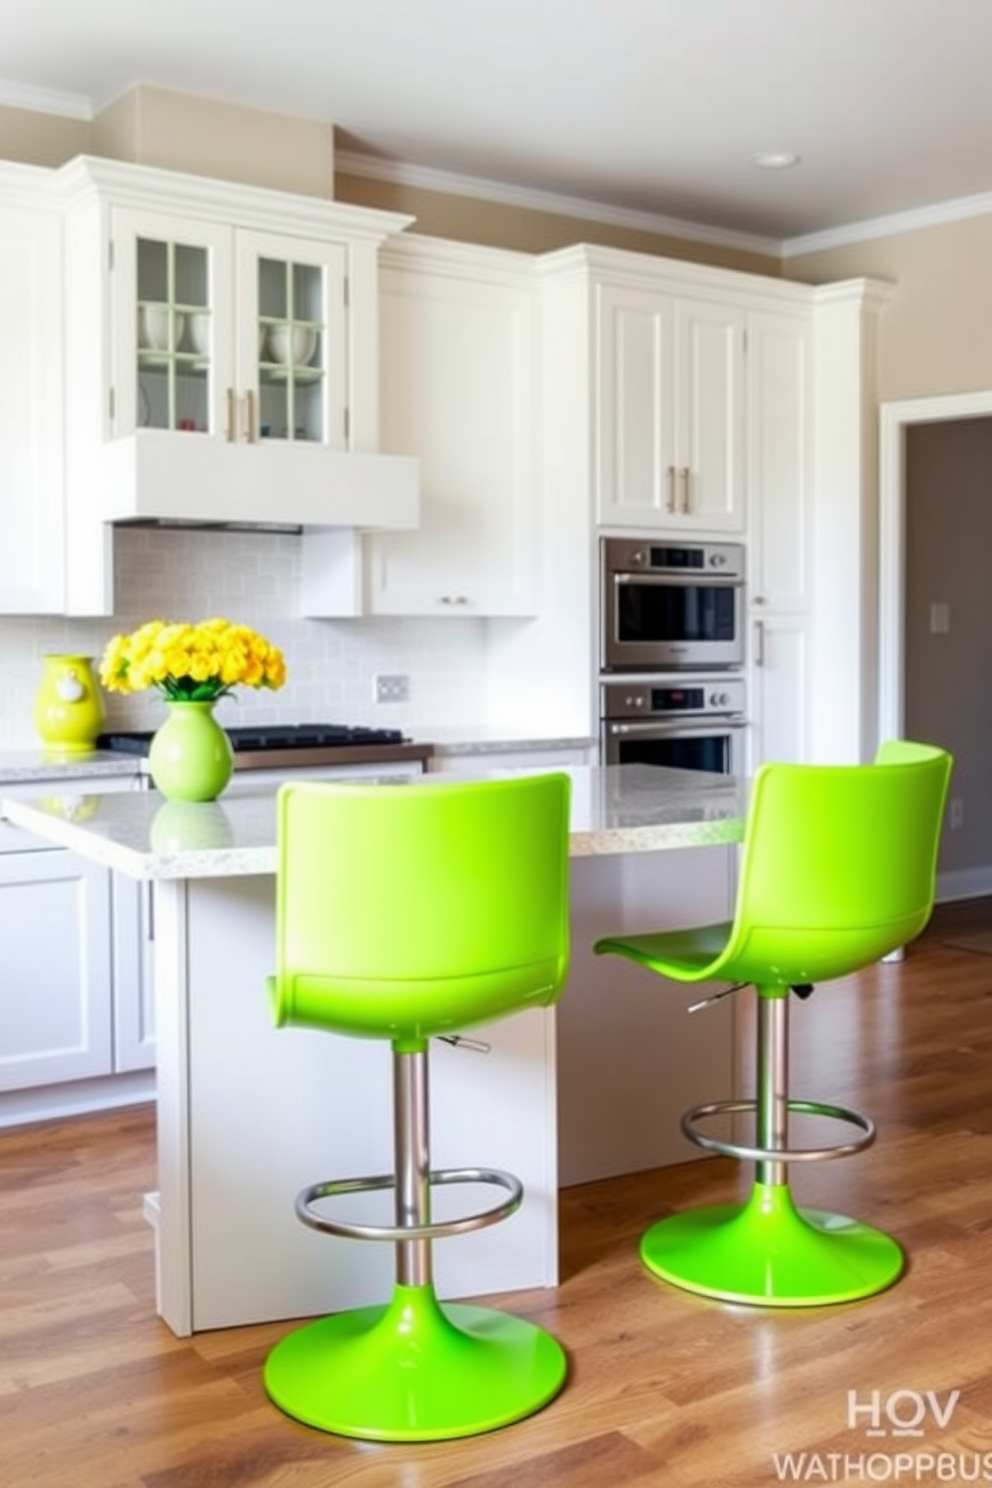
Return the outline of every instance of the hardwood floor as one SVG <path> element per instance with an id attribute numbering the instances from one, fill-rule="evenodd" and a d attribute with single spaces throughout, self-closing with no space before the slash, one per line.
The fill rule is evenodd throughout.
<path id="1" fill-rule="evenodd" d="M 795 1092 L 862 1108 L 879 1123 L 878 1141 L 858 1157 L 793 1170 L 798 1200 L 851 1212 L 895 1234 L 909 1254 L 908 1271 L 891 1290 L 865 1301 L 833 1307 L 774 1311 L 710 1303 L 655 1281 L 639 1266 L 637 1237 L 652 1220 L 683 1205 L 732 1199 L 746 1191 L 746 1176 L 727 1160 L 714 1158 L 565 1191 L 561 1198 L 563 1277 L 560 1288 L 500 1299 L 551 1328 L 568 1348 L 571 1375 L 561 1396 L 536 1417 L 488 1435 L 454 1443 L 381 1446 L 328 1437 L 285 1418 L 264 1396 L 260 1375 L 263 1359 L 286 1325 L 266 1325 L 176 1339 L 154 1314 L 153 1245 L 139 1206 L 154 1182 L 153 1121 L 148 1108 L 0 1133 L 0 1485 L 4 1488 L 332 1488 L 612 1488 L 616 1485 L 767 1485 L 778 1481 L 918 1483 L 992 1481 L 992 957 L 943 944 L 956 929 L 992 925 L 992 902 L 942 907 L 905 960 L 821 989 L 793 1015 Z M 868 1435 L 873 1400 L 888 1436 Z"/>

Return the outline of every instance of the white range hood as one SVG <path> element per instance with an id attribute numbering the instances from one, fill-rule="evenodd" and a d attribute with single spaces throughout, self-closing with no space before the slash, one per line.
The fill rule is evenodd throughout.
<path id="1" fill-rule="evenodd" d="M 99 519 L 105 522 L 233 527 L 403 529 L 415 528 L 419 520 L 419 471 L 416 457 L 330 450 L 318 444 L 284 442 L 228 443 L 191 433 L 183 437 L 168 431 L 146 429 L 102 444 L 98 456 L 97 502 Z"/>

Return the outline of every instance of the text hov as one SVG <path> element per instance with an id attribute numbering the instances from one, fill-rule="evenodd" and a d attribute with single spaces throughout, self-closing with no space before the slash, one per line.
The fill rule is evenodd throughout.
<path id="1" fill-rule="evenodd" d="M 847 1420 L 850 1429 L 865 1428 L 867 1436 L 885 1436 L 890 1434 L 897 1437 L 922 1436 L 928 1418 L 939 1427 L 947 1428 L 960 1397 L 960 1391 L 956 1389 L 950 1392 L 942 1403 L 934 1391 L 919 1392 L 906 1389 L 899 1389 L 884 1396 L 880 1390 L 872 1390 L 866 1399 L 859 1401 L 856 1391 L 848 1391 Z"/>

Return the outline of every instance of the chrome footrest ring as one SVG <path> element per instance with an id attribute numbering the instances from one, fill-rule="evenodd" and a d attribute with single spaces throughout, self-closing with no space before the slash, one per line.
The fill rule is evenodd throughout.
<path id="1" fill-rule="evenodd" d="M 460 1218 L 423 1225 L 371 1225 L 334 1220 L 316 1212 L 311 1206 L 319 1200 L 344 1194 L 396 1189 L 396 1180 L 393 1174 L 330 1181 L 310 1186 L 298 1194 L 295 1206 L 297 1217 L 311 1228 L 345 1238 L 396 1242 L 405 1241 L 431 1240 L 474 1231 L 508 1218 L 519 1208 L 523 1198 L 523 1185 L 515 1175 L 499 1169 L 472 1168 L 468 1169 L 432 1170 L 429 1175 L 430 1186 L 474 1183 L 491 1184 L 507 1190 L 507 1197 L 492 1208 Z"/>
<path id="2" fill-rule="evenodd" d="M 713 1116 L 740 1113 L 756 1114 L 757 1104 L 755 1100 L 728 1100 L 699 1105 L 685 1112 L 680 1123 L 683 1134 L 694 1143 L 710 1151 L 744 1160 L 795 1162 L 825 1160 L 850 1155 L 864 1149 L 874 1141 L 876 1134 L 875 1124 L 863 1114 L 845 1107 L 803 1100 L 788 1100 L 786 1104 L 789 1112 L 830 1118 L 859 1128 L 863 1135 L 849 1142 L 809 1148 L 784 1148 L 772 1149 L 735 1143 L 717 1138 L 699 1130 L 697 1123 Z"/>

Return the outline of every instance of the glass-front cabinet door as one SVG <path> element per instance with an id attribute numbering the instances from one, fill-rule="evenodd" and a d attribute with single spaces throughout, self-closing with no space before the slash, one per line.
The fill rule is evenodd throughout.
<path id="1" fill-rule="evenodd" d="M 346 248 L 340 243 L 319 243 L 203 224 L 178 225 L 122 213 L 115 224 L 114 343 L 112 434 L 120 435 L 144 428 L 244 442 L 279 441 L 347 448 L 347 400 Z"/>
<path id="2" fill-rule="evenodd" d="M 246 338 L 240 345 L 239 378 L 249 391 L 247 414 L 250 427 L 242 437 L 323 445 L 337 450 L 347 447 L 346 396 L 347 378 L 346 251 L 343 245 L 244 232 L 236 234 L 237 279 L 247 314 Z"/>
<path id="3" fill-rule="evenodd" d="M 139 237 L 136 243 L 136 341 L 135 364 L 138 427 L 206 433 L 211 432 L 211 355 L 214 341 L 211 296 L 210 250 L 202 246 L 155 238 Z"/>

